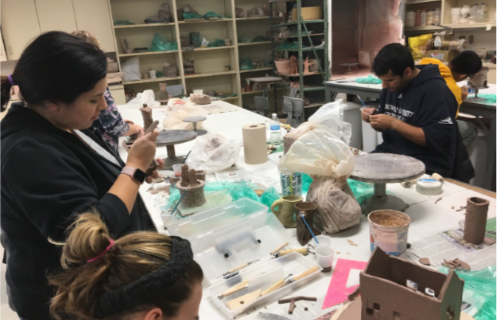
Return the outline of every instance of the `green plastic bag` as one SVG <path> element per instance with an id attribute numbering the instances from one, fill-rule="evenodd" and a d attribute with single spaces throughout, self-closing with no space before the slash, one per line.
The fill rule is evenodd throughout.
<path id="1" fill-rule="evenodd" d="M 350 179 L 348 179 L 348 183 L 355 197 L 359 204 L 361 204 L 364 200 L 368 198 L 372 195 L 374 194 L 374 186 L 371 184 L 354 180 Z"/>
<path id="2" fill-rule="evenodd" d="M 192 19 L 201 19 L 203 18 L 200 14 L 196 13 L 185 12 L 184 14 L 183 12 L 183 17 L 185 20 Z"/>
<path id="3" fill-rule="evenodd" d="M 150 51 L 167 51 L 178 50 L 178 46 L 177 42 L 171 42 L 167 39 L 159 34 L 154 34 Z"/>
<path id="4" fill-rule="evenodd" d="M 214 41 L 209 42 L 208 47 L 219 47 L 226 46 L 225 42 L 223 41 L 225 40 L 219 39 L 214 39 Z"/>
<path id="5" fill-rule="evenodd" d="M 240 61 L 240 70 L 250 70 L 255 69 L 255 67 L 252 62 L 251 58 L 241 58 Z"/>
<path id="6" fill-rule="evenodd" d="M 382 80 L 372 75 L 367 76 L 369 77 L 357 78 L 356 81 L 357 83 L 368 84 L 381 84 L 382 82 Z"/>
<path id="7" fill-rule="evenodd" d="M 472 316 L 476 320 L 496 320 L 496 265 L 484 269 L 475 271 L 456 271 L 457 276 L 464 280 L 463 299 L 463 306 L 462 311 Z M 448 274 L 448 268 L 443 267 L 439 270 L 444 273 Z"/>
<path id="8" fill-rule="evenodd" d="M 312 183 L 313 180 L 312 179 L 309 175 L 305 174 L 302 174 L 302 192 L 304 195 L 307 194 L 311 183 Z"/>
<path id="9" fill-rule="evenodd" d="M 215 18 L 221 18 L 224 16 L 214 13 L 216 12 L 212 12 L 211 11 L 207 12 L 203 17 L 206 19 Z"/>
<path id="10" fill-rule="evenodd" d="M 270 212 L 270 208 L 273 203 L 281 197 L 281 196 L 276 190 L 274 187 L 272 187 L 268 189 L 260 196 L 259 201 L 262 205 L 263 204 L 268 207 L 268 212 Z"/>

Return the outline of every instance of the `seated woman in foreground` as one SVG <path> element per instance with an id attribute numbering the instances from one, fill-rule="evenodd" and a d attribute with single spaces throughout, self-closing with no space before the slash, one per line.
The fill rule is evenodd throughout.
<path id="1" fill-rule="evenodd" d="M 81 215 L 73 224 L 71 233 L 63 248 L 61 260 L 64 271 L 49 278 L 50 284 L 57 288 L 57 292 L 51 303 L 50 310 L 53 317 L 57 319 L 98 319 L 153 320 L 157 319 L 178 320 L 196 320 L 202 295 L 202 287 L 203 273 L 200 267 L 193 259 L 190 243 L 186 240 L 176 237 L 170 237 L 152 232 L 138 232 L 127 235 L 117 240 L 111 239 L 107 228 L 97 213 L 87 213 Z"/>

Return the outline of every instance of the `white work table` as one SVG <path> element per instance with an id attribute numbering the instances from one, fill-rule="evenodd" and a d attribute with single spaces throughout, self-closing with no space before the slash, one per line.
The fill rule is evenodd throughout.
<path id="1" fill-rule="evenodd" d="M 433 196 L 425 196 L 416 192 L 415 188 L 405 189 L 399 184 L 387 184 L 387 190 L 402 199 L 410 206 L 406 211 L 411 218 L 408 241 L 413 242 L 446 230 L 457 229 L 459 221 L 464 220 L 464 210 L 457 212 L 453 208 L 458 208 L 466 205 L 466 199 L 473 196 L 484 198 L 490 201 L 489 218 L 495 217 L 496 211 L 496 199 L 491 197 L 449 182 L 445 182 L 442 195 Z M 363 215 L 360 225 L 330 236 L 332 240 L 332 247 L 336 252 L 334 264 L 337 258 L 364 261 L 368 261 L 370 256 L 370 238 L 367 220 Z M 202 128 L 211 133 L 219 133 L 230 139 L 242 139 L 241 125 L 260 123 L 269 123 L 269 119 L 240 108 L 239 111 L 221 114 L 209 115 Z M 290 296 L 311 296 L 320 298 L 325 296 L 333 273 L 323 273 L 311 283 L 292 292 Z M 229 319 L 211 303 L 210 298 L 204 295 L 200 309 L 200 319 L 218 320 L 219 319 Z M 274 174 L 278 175 L 275 164 L 270 162 L 257 166 L 251 166 L 244 163 L 243 152 L 243 147 L 236 168 L 252 171 L 264 168 L 273 169 Z M 283 307 L 274 302 L 247 315 L 242 314 L 235 319 L 254 319 L 259 312 L 278 312 Z M 139 124 L 143 123 L 140 111 L 136 109 L 131 109 L 125 106 L 120 106 L 119 109 L 124 119 L 129 119 Z M 146 205 L 159 232 L 164 232 L 161 216 L 161 213 L 156 210 L 154 205 L 146 202 Z M 176 146 L 176 154 L 185 156 L 196 141 L 186 143 Z M 162 122 L 165 116 L 160 109 L 154 109 L 153 113 L 154 119 Z M 156 157 L 166 157 L 166 147 L 158 147 Z M 124 160 L 128 153 L 120 145 L 120 153 Z M 287 229 L 291 236 L 295 236 L 295 229 Z M 144 192 L 149 186 L 144 185 L 139 192 Z M 359 246 L 352 246 L 348 240 L 352 241 Z M 313 255 L 309 255 L 309 259 L 314 259 Z M 354 284 L 359 281 L 358 276 Z"/>

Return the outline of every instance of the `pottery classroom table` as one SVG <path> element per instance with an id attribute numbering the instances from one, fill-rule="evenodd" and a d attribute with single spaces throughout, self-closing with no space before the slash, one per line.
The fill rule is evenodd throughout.
<path id="1" fill-rule="evenodd" d="M 473 98 L 469 97 L 466 101 L 463 102 L 460 108 L 460 112 L 477 117 L 490 118 L 490 129 L 488 133 L 487 151 L 487 155 L 485 163 L 485 173 L 495 173 L 496 167 L 496 105 L 477 101 Z M 328 102 L 334 101 L 338 93 L 343 93 L 353 95 L 359 95 L 362 99 L 366 98 L 379 99 L 382 88 L 382 84 L 362 84 L 354 82 L 344 82 L 340 83 L 339 81 L 354 81 L 354 79 L 342 79 L 338 80 L 328 81 L 324 82 L 325 90 L 325 101 Z M 484 178 L 483 187 L 488 190 L 492 188 L 492 183 L 495 178 L 495 174 L 487 174 Z M 485 89 L 480 89 L 478 94 L 485 94 L 496 93 L 496 84 L 488 84 L 489 88 Z M 459 82 L 458 85 L 463 86 L 467 82 Z"/>
<path id="2" fill-rule="evenodd" d="M 464 211 L 456 212 L 452 207 L 466 206 L 466 199 L 475 196 L 490 200 L 488 215 L 489 219 L 496 216 L 496 206 L 495 193 L 458 183 L 453 183 L 449 180 L 444 183 L 442 195 L 430 196 L 418 194 L 414 188 L 406 189 L 397 183 L 386 185 L 388 190 L 407 203 L 410 207 L 405 211 L 412 218 L 409 230 L 408 241 L 413 242 L 440 232 L 458 228 L 459 221 L 464 220 Z M 363 216 L 360 224 L 356 226 L 331 236 L 335 256 L 333 266 L 338 258 L 362 261 L 368 261 L 370 257 L 370 237 L 367 218 Z M 240 108 L 237 112 L 209 115 L 202 126 L 211 133 L 218 133 L 230 139 L 242 139 L 242 132 L 241 127 L 246 124 L 264 123 L 269 127 L 269 119 Z M 307 296 L 321 298 L 325 296 L 333 273 L 323 273 L 309 284 L 299 288 L 286 297 L 295 296 Z M 212 304 L 210 298 L 204 294 L 200 308 L 200 319 L 219 320 L 230 319 Z M 235 319 L 253 320 L 259 312 L 279 312 L 284 308 L 275 301 L 273 303 L 260 307 L 248 314 L 241 314 Z M 244 164 L 243 147 L 235 167 L 249 171 L 264 169 L 273 169 L 277 166 L 269 161 L 264 164 L 254 166 Z M 126 106 L 119 106 L 123 119 L 129 119 L 141 125 L 143 121 L 139 109 L 131 109 Z M 161 217 L 161 213 L 156 210 L 154 204 L 144 201 L 154 222 L 161 233 L 165 233 Z M 187 155 L 195 141 L 191 141 L 177 146 L 177 155 Z M 352 272 L 348 282 L 349 286 L 359 283 L 359 272 Z M 154 119 L 162 122 L 165 116 L 159 108 L 154 108 L 153 113 Z M 167 153 L 165 147 L 158 147 L 156 156 L 165 157 Z M 126 159 L 127 153 L 121 145 L 119 150 L 122 157 Z M 292 237 L 296 237 L 296 229 L 286 229 Z M 145 192 L 150 185 L 144 184 L 140 189 L 141 194 Z M 308 259 L 314 259 L 314 255 L 309 255 Z M 356 246 L 350 245 L 349 240 L 353 242 Z M 274 178 L 280 179 L 276 172 Z M 290 315 L 279 313 L 288 317 Z M 439 198 L 443 199 L 437 202 Z"/>

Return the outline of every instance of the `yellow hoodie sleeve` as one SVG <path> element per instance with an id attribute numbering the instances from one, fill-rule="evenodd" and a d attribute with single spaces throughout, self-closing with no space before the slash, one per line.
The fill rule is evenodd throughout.
<path id="1" fill-rule="evenodd" d="M 451 70 L 442 62 L 440 60 L 432 58 L 423 58 L 419 64 L 422 65 L 434 64 L 439 66 L 439 70 L 441 75 L 446 82 L 447 85 L 454 95 L 456 99 L 458 104 L 458 108 L 456 116 L 458 115 L 460 106 L 462 103 L 462 93 L 460 88 L 455 80 L 452 76 Z"/>

